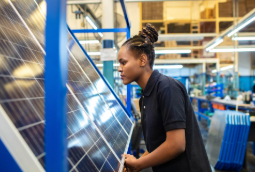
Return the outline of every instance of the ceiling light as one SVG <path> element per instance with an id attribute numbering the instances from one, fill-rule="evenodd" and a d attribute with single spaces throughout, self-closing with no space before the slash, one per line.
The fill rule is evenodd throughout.
<path id="1" fill-rule="evenodd" d="M 215 69 L 211 71 L 213 72 L 211 73 L 216 73 L 218 71 Z"/>
<path id="2" fill-rule="evenodd" d="M 89 16 L 84 17 L 86 18 L 86 19 L 95 30 L 99 29 L 98 28 L 96 25 Z M 100 32 L 97 33 L 102 37 L 103 37 L 103 34 Z"/>
<path id="3" fill-rule="evenodd" d="M 88 55 L 101 55 L 101 52 L 88 52 Z"/>
<path id="4" fill-rule="evenodd" d="M 243 41 L 255 40 L 255 37 L 232 37 L 232 40 Z"/>
<path id="5" fill-rule="evenodd" d="M 210 50 L 218 45 L 223 42 L 223 39 L 221 38 L 217 39 L 219 40 L 215 40 L 217 41 L 210 46 L 206 48 L 206 51 L 210 51 Z"/>
<path id="6" fill-rule="evenodd" d="M 255 51 L 255 48 L 239 48 L 233 49 L 235 48 L 232 48 L 228 49 L 213 49 L 208 51 L 211 52 L 246 52 Z"/>
<path id="7" fill-rule="evenodd" d="M 249 24 L 255 20 L 255 17 L 252 17 L 252 18 L 240 26 L 235 29 L 227 35 L 229 37 L 233 35 L 235 33 L 242 29 Z"/>
<path id="8" fill-rule="evenodd" d="M 191 50 L 155 50 L 155 54 L 178 54 L 191 53 Z"/>
<path id="9" fill-rule="evenodd" d="M 229 65 L 229 66 L 222 67 L 220 70 L 222 71 L 233 68 L 233 65 Z"/>
<path id="10" fill-rule="evenodd" d="M 79 40 L 80 44 L 92 44 L 101 43 L 97 40 L 80 40 L 80 42 Z"/>
<path id="11" fill-rule="evenodd" d="M 114 63 L 113 66 L 115 67 L 119 67 L 121 65 L 118 63 Z M 97 67 L 103 67 L 103 64 L 96 64 Z"/>
<path id="12" fill-rule="evenodd" d="M 221 71 L 227 70 L 233 68 L 233 65 L 228 65 L 230 66 L 227 66 L 220 68 L 220 72 Z M 218 71 L 215 69 L 211 71 L 213 72 L 211 73 L 216 73 Z"/>
<path id="13" fill-rule="evenodd" d="M 153 66 L 153 69 L 178 69 L 183 68 L 183 65 L 157 65 Z"/>
<path id="14" fill-rule="evenodd" d="M 98 29 L 96 25 L 94 23 L 90 18 L 89 16 L 86 16 L 86 19 L 90 24 L 93 28 L 97 30 Z"/>

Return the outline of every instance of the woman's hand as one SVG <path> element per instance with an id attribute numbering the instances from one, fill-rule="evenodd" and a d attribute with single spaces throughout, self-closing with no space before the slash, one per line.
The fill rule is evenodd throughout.
<path id="1" fill-rule="evenodd" d="M 141 170 L 138 168 L 138 161 L 133 155 L 125 154 L 124 153 L 125 159 L 125 167 L 133 172 L 134 170 L 134 172 L 139 171 Z"/>
<path id="2" fill-rule="evenodd" d="M 124 167 L 123 170 L 123 172 L 140 172 L 136 170 L 132 170 L 127 167 Z"/>

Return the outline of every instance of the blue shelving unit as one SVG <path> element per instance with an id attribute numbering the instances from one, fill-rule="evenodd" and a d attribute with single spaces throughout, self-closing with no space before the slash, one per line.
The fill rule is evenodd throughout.
<path id="1" fill-rule="evenodd" d="M 213 86 L 210 86 L 210 84 L 207 88 L 206 86 L 206 93 L 209 94 L 213 94 L 213 96 L 219 97 L 223 98 L 224 94 L 223 96 L 223 90 L 224 86 L 223 88 L 223 83 L 219 84 L 217 84 Z"/>

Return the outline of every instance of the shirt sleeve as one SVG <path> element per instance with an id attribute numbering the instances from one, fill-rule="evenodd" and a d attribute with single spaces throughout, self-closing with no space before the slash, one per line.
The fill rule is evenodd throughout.
<path id="1" fill-rule="evenodd" d="M 166 132 L 171 130 L 178 129 L 185 129 L 186 127 L 186 123 L 185 104 L 185 95 L 182 90 L 180 86 L 175 82 L 177 81 L 171 81 L 171 83 L 166 85 L 169 85 L 163 87 L 165 88 L 159 89 L 158 96 L 158 103 L 159 107 L 162 117 L 164 128 Z"/>

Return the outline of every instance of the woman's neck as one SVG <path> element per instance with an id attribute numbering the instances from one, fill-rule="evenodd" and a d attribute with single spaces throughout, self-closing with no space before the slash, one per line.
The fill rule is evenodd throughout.
<path id="1" fill-rule="evenodd" d="M 153 70 L 151 69 L 146 71 L 137 79 L 139 80 L 136 81 L 138 85 L 143 89 L 141 90 L 144 90 L 152 73 L 153 73 Z"/>

